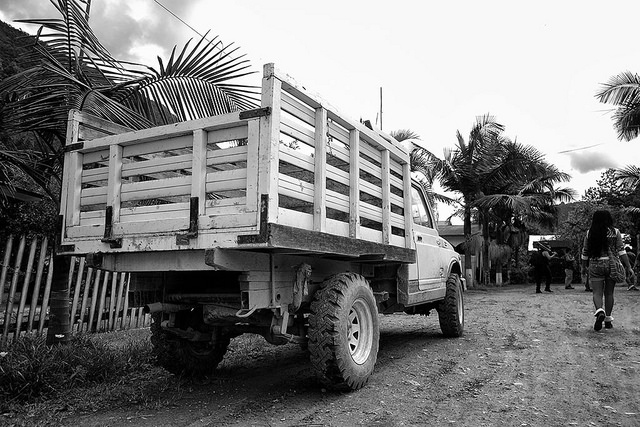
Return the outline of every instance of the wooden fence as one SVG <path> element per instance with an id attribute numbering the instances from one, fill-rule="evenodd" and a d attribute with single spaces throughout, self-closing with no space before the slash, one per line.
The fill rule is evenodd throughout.
<path id="1" fill-rule="evenodd" d="M 32 332 L 42 333 L 47 326 L 50 291 L 52 282 L 53 260 L 49 243 L 47 238 L 9 237 L 4 245 L 4 251 L 0 257 L 0 319 L 1 343 L 5 343 L 9 338 Z M 142 312 L 142 307 L 130 306 L 129 289 L 129 274 L 112 272 L 92 268 L 85 265 L 85 259 L 80 257 L 72 257 L 68 274 L 69 294 L 72 328 L 73 333 L 113 331 L 119 329 L 131 329 L 148 326 L 150 322 L 150 316 Z"/>

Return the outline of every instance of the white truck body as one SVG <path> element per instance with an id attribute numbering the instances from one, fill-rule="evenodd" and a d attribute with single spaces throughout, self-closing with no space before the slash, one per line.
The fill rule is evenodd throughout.
<path id="1" fill-rule="evenodd" d="M 271 313 L 265 338 L 278 344 L 284 338 L 305 342 L 312 302 L 331 275 L 356 274 L 356 283 L 366 283 L 375 298 L 378 312 L 413 311 L 426 314 L 446 299 L 449 279 L 456 278 L 461 308 L 460 258 L 447 241 L 439 237 L 431 209 L 420 186 L 412 181 L 408 149 L 391 137 L 348 118 L 269 63 L 264 68 L 261 108 L 135 131 L 74 111 L 70 112 L 61 201 L 62 231 L 59 253 L 85 255 L 92 264 L 109 270 L 134 272 L 134 284 L 147 291 L 149 309 L 170 316 L 162 325 L 184 340 L 203 341 L 180 331 L 175 319 L 188 306 L 201 308 L 205 320 L 200 332 L 230 328 L 234 320 L 244 319 L 254 327 L 264 326 L 264 312 Z M 357 389 L 367 380 L 348 385 Z M 161 301 L 148 299 L 161 294 Z M 458 324 L 464 319 L 458 312 Z"/>

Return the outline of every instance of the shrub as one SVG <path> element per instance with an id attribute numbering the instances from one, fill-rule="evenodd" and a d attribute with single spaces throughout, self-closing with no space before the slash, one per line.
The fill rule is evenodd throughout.
<path id="1" fill-rule="evenodd" d="M 52 397 L 61 392 L 73 388 L 113 381 L 149 370 L 153 356 L 149 339 L 129 343 L 124 346 L 115 347 L 101 341 L 95 336 L 81 335 L 73 338 L 68 344 L 60 346 L 47 346 L 44 336 L 25 336 L 11 342 L 7 349 L 0 353 L 0 410 L 3 410 L 4 402 L 25 402 L 41 397 Z"/>

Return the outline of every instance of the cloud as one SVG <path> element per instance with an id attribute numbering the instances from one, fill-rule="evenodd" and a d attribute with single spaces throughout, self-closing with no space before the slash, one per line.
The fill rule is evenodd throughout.
<path id="1" fill-rule="evenodd" d="M 132 2 L 128 0 L 107 0 L 91 3 L 90 24 L 100 41 L 116 59 L 137 62 L 144 60 L 145 65 L 157 65 L 148 61 L 158 55 L 166 60 L 172 48 L 176 45 L 180 48 L 191 37 L 199 39 L 197 35 L 173 15 L 183 18 L 196 6 L 193 2 L 186 2 L 182 0 L 157 0 L 167 8 L 165 9 L 155 1 L 141 2 Z M 60 18 L 59 13 L 50 2 L 43 0 L 22 0 L 3 2 L 1 13 L 11 25 L 17 26 L 34 34 L 37 28 L 33 25 L 25 26 L 12 22 L 18 19 Z M 141 52 L 140 46 L 146 46 L 148 50 Z"/>
<path id="2" fill-rule="evenodd" d="M 580 173 L 586 173 L 605 169 L 618 167 L 618 162 L 613 159 L 609 154 L 601 152 L 591 151 L 580 151 L 567 154 L 569 155 L 571 167 L 578 171 Z"/>

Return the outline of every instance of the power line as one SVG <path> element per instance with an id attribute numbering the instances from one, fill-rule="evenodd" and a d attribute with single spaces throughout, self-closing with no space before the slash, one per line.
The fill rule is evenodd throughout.
<path id="1" fill-rule="evenodd" d="M 174 17 L 190 29 L 197 34 L 202 38 L 208 42 L 212 42 L 206 38 L 199 32 L 189 24 L 165 6 L 158 0 L 153 1 L 157 4 Z"/>

